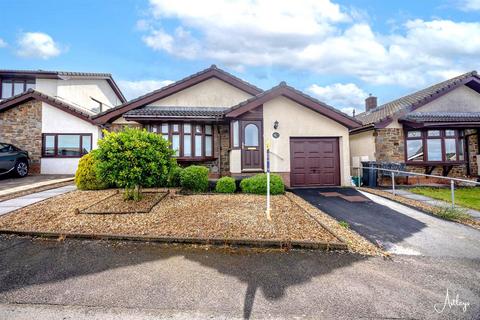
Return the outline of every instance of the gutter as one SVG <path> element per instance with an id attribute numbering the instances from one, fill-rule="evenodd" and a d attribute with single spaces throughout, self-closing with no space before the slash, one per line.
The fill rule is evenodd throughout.
<path id="1" fill-rule="evenodd" d="M 375 128 L 375 124 L 372 123 L 372 124 L 365 125 L 357 128 L 352 129 L 349 131 L 350 135 L 355 134 L 356 134 L 372 130 L 376 129 Z"/>

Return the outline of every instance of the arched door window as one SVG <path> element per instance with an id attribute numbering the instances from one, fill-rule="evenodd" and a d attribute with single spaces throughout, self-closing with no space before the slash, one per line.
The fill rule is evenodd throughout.
<path id="1" fill-rule="evenodd" d="M 254 124 L 247 124 L 249 125 L 245 126 L 245 131 L 244 135 L 245 139 L 245 142 L 244 142 L 246 146 L 252 146 L 256 147 L 259 146 L 259 133 L 258 135 L 259 130 L 257 126 Z"/>

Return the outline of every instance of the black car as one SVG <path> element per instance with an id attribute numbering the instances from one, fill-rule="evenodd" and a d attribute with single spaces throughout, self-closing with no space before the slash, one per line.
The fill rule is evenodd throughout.
<path id="1" fill-rule="evenodd" d="M 6 175 L 4 174 L 12 173 L 20 177 L 24 177 L 28 175 L 29 165 L 30 161 L 29 157 L 28 152 L 20 149 L 10 144 L 0 142 L 0 175 Z"/>

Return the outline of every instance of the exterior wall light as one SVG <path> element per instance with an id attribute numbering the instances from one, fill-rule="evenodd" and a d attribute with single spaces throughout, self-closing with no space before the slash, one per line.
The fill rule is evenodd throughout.
<path id="1" fill-rule="evenodd" d="M 280 122 L 276 121 L 274 123 L 274 128 L 275 130 L 278 129 L 279 123 Z"/>

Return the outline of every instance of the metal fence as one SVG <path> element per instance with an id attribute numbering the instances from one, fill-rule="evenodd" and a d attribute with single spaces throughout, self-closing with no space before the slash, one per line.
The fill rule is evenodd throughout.
<path id="1" fill-rule="evenodd" d="M 401 170 L 375 167 L 365 167 L 361 165 L 360 167 L 353 167 L 358 170 L 359 184 L 360 187 L 363 175 L 363 169 L 371 170 L 375 170 L 382 173 L 387 173 L 383 175 L 386 176 L 390 175 L 392 184 L 391 186 L 392 194 L 396 195 L 395 177 L 421 176 L 428 177 L 450 181 L 451 198 L 451 202 L 452 208 L 455 207 L 455 182 L 461 183 L 465 183 L 469 185 L 476 186 L 480 186 L 480 182 L 465 179 L 448 177 L 436 175 L 418 173 L 414 172 L 410 172 Z"/>

